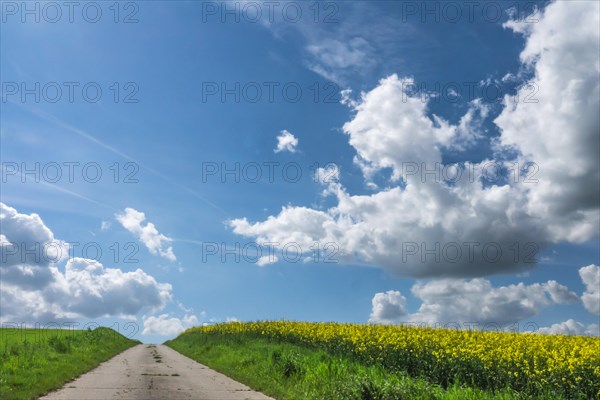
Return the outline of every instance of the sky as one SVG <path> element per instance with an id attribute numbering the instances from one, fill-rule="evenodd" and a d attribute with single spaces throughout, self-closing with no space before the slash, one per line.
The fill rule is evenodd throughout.
<path id="1" fill-rule="evenodd" d="M 1 3 L 0 48 L 0 158 L 0 321 L 3 326 L 88 327 L 103 325 L 145 342 L 162 342 L 197 324 L 274 319 L 422 325 L 460 329 L 599 335 L 600 311 L 600 129 L 599 116 L 600 78 L 600 5 L 591 1 L 497 2 L 346 1 L 106 2 L 5 2 Z"/>

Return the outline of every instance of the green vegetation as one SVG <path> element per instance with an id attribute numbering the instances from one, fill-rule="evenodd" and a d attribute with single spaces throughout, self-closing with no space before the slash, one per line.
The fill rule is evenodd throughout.
<path id="1" fill-rule="evenodd" d="M 0 399 L 30 399 L 35 398 L 53 389 L 60 388 L 63 384 L 92 369 L 97 365 L 139 342 L 128 339 L 111 329 L 102 327 L 91 330 L 29 329 L 16 329 L 10 328 L 0 329 Z"/>
<path id="2" fill-rule="evenodd" d="M 191 331 L 183 334 L 165 344 L 185 355 L 279 400 L 321 399 L 336 400 L 373 400 L 434 399 L 460 400 L 471 399 L 524 399 L 519 393 L 509 390 L 492 392 L 462 386 L 458 384 L 445 388 L 422 379 L 410 377 L 401 372 L 391 372 L 380 366 L 364 364 L 341 355 L 334 355 L 325 351 L 266 338 L 254 337 L 241 334 L 227 334 L 211 332 Z"/>

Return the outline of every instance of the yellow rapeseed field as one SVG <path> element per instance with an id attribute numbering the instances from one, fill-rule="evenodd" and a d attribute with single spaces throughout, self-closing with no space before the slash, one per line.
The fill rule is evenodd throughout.
<path id="1" fill-rule="evenodd" d="M 457 382 L 486 389 L 510 388 L 531 395 L 552 393 L 570 398 L 600 398 L 600 338 L 591 337 L 455 330 L 400 326 L 369 325 L 274 321 L 266 322 L 231 323 L 192 328 L 187 331 L 201 331 L 207 334 L 231 334 L 258 337 L 319 348 L 369 364 L 380 364 L 392 371 L 405 371 L 411 376 L 421 376 L 445 386 Z"/>

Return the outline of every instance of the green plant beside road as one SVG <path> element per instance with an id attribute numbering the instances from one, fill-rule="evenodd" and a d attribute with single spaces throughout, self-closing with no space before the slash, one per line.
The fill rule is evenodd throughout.
<path id="1" fill-rule="evenodd" d="M 379 366 L 368 366 L 341 356 L 334 356 L 324 351 L 263 338 L 247 337 L 242 335 L 210 334 L 199 332 L 190 332 L 181 335 L 165 344 L 177 351 L 226 375 L 279 400 L 323 399 L 334 400 L 369 400 L 438 399 L 450 400 L 481 399 L 526 399 L 518 393 L 508 390 L 494 392 L 455 385 L 445 388 L 422 379 L 409 377 L 404 374 L 390 372 Z"/>
<path id="2" fill-rule="evenodd" d="M 92 369 L 102 362 L 111 358 L 122 351 L 139 343 L 138 341 L 128 339 L 112 329 L 99 327 L 93 330 L 31 329 L 24 329 L 4 328 L 0 329 L 0 399 L 33 399 L 53 389 L 60 388 L 63 384 Z"/>

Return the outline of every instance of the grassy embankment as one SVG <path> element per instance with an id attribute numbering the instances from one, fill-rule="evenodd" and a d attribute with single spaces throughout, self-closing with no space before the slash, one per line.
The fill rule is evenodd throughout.
<path id="1" fill-rule="evenodd" d="M 587 338 L 551 337 L 536 335 L 502 336 L 505 334 L 465 333 L 446 331 L 399 329 L 380 327 L 275 322 L 271 323 L 226 324 L 202 328 L 192 328 L 166 344 L 181 353 L 277 399 L 354 400 L 441 399 L 529 399 L 534 398 L 571 399 L 598 398 L 600 387 L 600 362 L 593 349 L 600 343 L 599 339 Z M 497 348 L 498 352 L 514 354 L 502 361 L 491 349 L 503 342 L 514 348 Z M 534 361 L 529 360 L 530 354 L 518 354 L 519 348 L 539 346 Z M 434 341 L 439 334 L 440 342 L 454 344 L 441 354 Z M 554 363 L 555 347 L 565 350 L 572 358 L 557 354 L 559 364 Z M 526 376 L 530 362 L 535 369 L 535 376 Z M 576 365 L 576 358 L 585 354 L 584 364 Z M 473 353 L 470 359 L 465 356 L 469 350 Z M 435 359 L 426 355 L 437 354 Z M 544 347 L 552 353 L 544 353 Z"/>
<path id="2" fill-rule="evenodd" d="M 53 389 L 60 388 L 63 384 L 92 369 L 102 362 L 107 360 L 115 355 L 139 342 L 125 337 L 111 329 L 102 327 L 91 330 L 33 329 L 20 329 L 6 328 L 0 329 L 0 399 L 33 399 Z"/>

